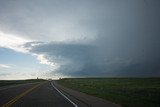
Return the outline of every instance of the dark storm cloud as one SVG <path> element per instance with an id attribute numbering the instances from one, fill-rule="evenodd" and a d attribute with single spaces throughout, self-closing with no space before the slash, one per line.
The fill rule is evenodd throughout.
<path id="1" fill-rule="evenodd" d="M 5 9 L 5 15 L 1 15 L 0 20 L 4 20 L 1 23 L 0 28 L 5 31 L 15 31 L 25 35 L 25 36 L 42 42 L 32 42 L 28 43 L 23 47 L 27 47 L 31 53 L 39 54 L 43 54 L 48 61 L 55 63 L 57 63 L 61 66 L 57 70 L 52 72 L 53 74 L 56 73 L 69 76 L 160 76 L 160 7 L 160 1 L 158 0 L 150 1 L 152 0 L 123 0 L 119 1 L 115 0 L 95 0 L 67 1 L 63 0 L 61 1 L 48 1 L 46 2 L 42 1 L 38 2 L 38 3 L 34 1 L 30 2 L 24 2 L 14 3 L 16 5 L 10 4 L 13 9 L 13 14 L 11 15 L 9 14 L 11 10 Z M 4 4 L 1 8 L 0 11 L 4 11 L 4 6 L 9 6 L 8 4 Z M 23 10 L 15 6 L 17 5 L 22 8 L 24 6 Z M 53 42 L 44 42 L 46 41 L 55 41 Z M 14 14 L 15 10 L 17 14 Z M 14 21 L 18 18 L 18 21 Z"/>
<path id="2" fill-rule="evenodd" d="M 95 47 L 87 45 L 81 44 L 77 44 L 59 43 L 49 42 L 51 43 L 46 43 L 32 47 L 32 50 L 31 48 L 30 52 L 38 54 L 42 54 L 46 56 L 44 57 L 50 61 L 50 62 L 57 63 L 60 65 L 60 68 L 56 71 L 63 74 L 75 73 L 83 68 L 85 64 L 90 63 L 92 56 L 92 52 L 94 48 Z M 54 70 L 53 72 L 55 72 Z"/>
<path id="3" fill-rule="evenodd" d="M 58 63 L 61 67 L 55 71 L 50 72 L 54 75 L 56 73 L 67 76 L 77 76 L 75 77 L 82 76 L 134 76 L 132 77 L 139 76 L 158 76 L 160 75 L 159 70 L 160 70 L 159 66 L 160 66 L 159 62 L 160 58 L 158 54 L 157 53 L 153 54 L 150 53 L 150 51 L 153 51 L 153 53 L 158 50 L 156 48 L 148 47 L 147 46 L 142 48 L 134 47 L 131 45 L 136 45 L 134 42 L 138 43 L 137 40 L 133 40 L 133 44 L 129 45 L 127 40 L 128 47 L 124 47 L 122 44 L 120 47 L 118 43 L 117 45 L 119 46 L 114 47 L 111 45 L 108 46 L 104 38 L 101 38 L 94 43 L 94 45 L 71 43 L 54 43 L 56 42 L 45 43 L 37 42 L 42 44 L 33 46 L 30 52 L 38 54 L 44 54 L 46 59 L 47 59 L 51 62 Z M 146 51 L 143 50 L 148 50 Z"/>

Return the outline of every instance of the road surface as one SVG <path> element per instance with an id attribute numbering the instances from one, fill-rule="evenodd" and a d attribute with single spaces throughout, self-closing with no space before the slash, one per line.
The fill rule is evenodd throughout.
<path id="1" fill-rule="evenodd" d="M 88 106 L 84 104 L 71 97 L 70 97 L 65 93 L 61 91 L 55 87 L 54 82 L 49 81 L 47 82 L 35 83 L 31 84 L 19 85 L 15 86 L 11 86 L 0 88 L 0 107 L 83 107 Z"/>

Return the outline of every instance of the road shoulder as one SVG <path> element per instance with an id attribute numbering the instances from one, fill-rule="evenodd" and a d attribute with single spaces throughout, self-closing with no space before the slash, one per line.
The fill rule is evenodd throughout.
<path id="1" fill-rule="evenodd" d="M 122 107 L 119 105 L 106 100 L 92 96 L 84 93 L 73 90 L 63 86 L 54 81 L 54 85 L 59 89 L 70 95 L 80 101 L 87 104 L 88 106 L 93 107 Z"/>

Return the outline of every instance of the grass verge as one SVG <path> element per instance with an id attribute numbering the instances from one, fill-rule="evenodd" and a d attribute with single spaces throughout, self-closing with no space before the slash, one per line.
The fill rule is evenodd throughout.
<path id="1" fill-rule="evenodd" d="M 42 79 L 29 79 L 27 80 L 0 80 L 0 87 L 3 86 L 12 85 L 19 84 L 30 83 L 37 82 L 46 81 Z"/>
<path id="2" fill-rule="evenodd" d="M 56 82 L 60 83 L 60 84 L 72 89 L 89 94 L 95 96 L 108 100 L 121 105 L 124 107 L 160 107 L 160 78 L 67 78 L 65 79 L 61 79 Z"/>

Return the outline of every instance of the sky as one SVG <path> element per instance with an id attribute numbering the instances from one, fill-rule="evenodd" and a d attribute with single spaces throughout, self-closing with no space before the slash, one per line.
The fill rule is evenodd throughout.
<path id="1" fill-rule="evenodd" d="M 53 78 L 76 77 L 160 77 L 160 4 L 160 0 L 0 0 L 0 80 L 5 79 L 15 79 L 44 78 Z"/>

